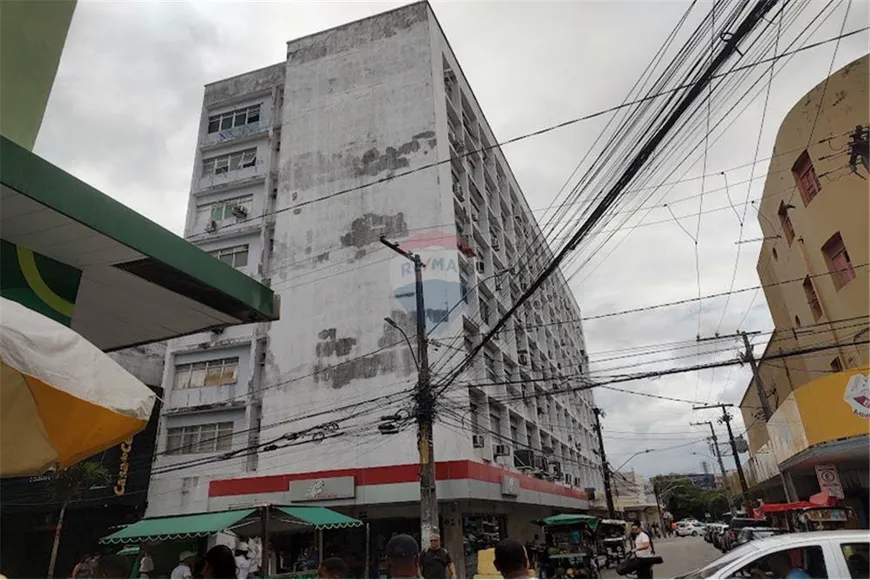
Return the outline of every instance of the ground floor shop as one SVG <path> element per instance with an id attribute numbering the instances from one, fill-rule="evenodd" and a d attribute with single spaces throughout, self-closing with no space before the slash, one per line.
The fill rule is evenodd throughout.
<path id="1" fill-rule="evenodd" d="M 791 501 L 807 501 L 814 495 L 826 490 L 839 499 L 839 505 L 852 508 L 857 516 L 861 528 L 870 528 L 870 457 L 867 453 L 870 437 L 862 436 L 828 442 L 811 447 L 793 456 L 778 466 L 781 474 L 766 480 L 750 489 L 750 495 L 767 503 L 787 503 Z"/>
<path id="2" fill-rule="evenodd" d="M 359 528 L 326 531 L 323 538 L 323 556 L 339 555 L 349 562 L 353 576 L 380 577 L 385 570 L 384 549 L 392 535 L 405 532 L 420 541 L 419 502 L 419 465 L 410 464 L 381 467 L 361 468 L 216 480 L 209 482 L 207 508 L 210 512 L 265 504 L 263 503 L 325 506 L 365 523 Z M 477 556 L 480 551 L 492 547 L 502 538 L 511 537 L 524 542 L 533 541 L 542 531 L 535 521 L 559 513 L 588 511 L 590 506 L 585 492 L 574 487 L 521 474 L 500 467 L 469 461 L 438 462 L 436 469 L 442 543 L 453 556 L 459 577 L 471 577 L 477 572 Z M 300 537 L 283 544 L 275 543 L 277 574 L 288 569 L 287 563 L 295 562 L 306 549 L 305 539 Z M 429 538 L 422 538 L 424 548 Z"/>

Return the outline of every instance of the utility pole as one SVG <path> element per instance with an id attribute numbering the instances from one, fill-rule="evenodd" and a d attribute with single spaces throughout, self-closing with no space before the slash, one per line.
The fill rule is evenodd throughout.
<path id="1" fill-rule="evenodd" d="M 752 344 L 749 342 L 748 333 L 744 331 L 741 334 L 745 348 L 745 352 L 742 357 L 744 361 L 749 363 L 764 415 L 765 423 L 771 419 L 772 413 L 769 403 L 767 394 L 754 356 Z"/>
<path id="2" fill-rule="evenodd" d="M 718 441 L 712 421 L 705 421 L 703 422 L 693 422 L 689 424 L 696 426 L 708 425 L 711 431 L 712 442 L 718 462 L 725 487 L 726 496 L 728 500 L 732 517 L 736 517 L 736 511 L 732 494 L 728 485 L 727 474 L 721 454 L 718 445 Z"/>
<path id="3" fill-rule="evenodd" d="M 608 514 L 609 519 L 615 519 L 615 508 L 611 486 L 610 471 L 606 457 L 604 444 L 601 426 L 600 417 L 604 415 L 604 410 L 594 406 L 593 410 L 595 418 L 595 429 L 597 434 L 599 445 L 599 453 L 602 465 L 602 470 Z"/>
<path id="4" fill-rule="evenodd" d="M 380 239 L 382 244 L 408 259 L 414 264 L 415 278 L 417 342 L 418 355 L 417 360 L 419 365 L 416 392 L 416 416 L 418 428 L 417 438 L 420 467 L 421 535 L 421 545 L 425 544 L 431 535 L 439 533 L 439 515 L 436 491 L 436 477 L 433 433 L 434 411 L 434 401 L 431 387 L 428 360 L 428 343 L 424 302 L 422 270 L 425 266 L 420 255 L 401 249 L 397 243 L 389 242 L 383 235 Z"/>
<path id="5" fill-rule="evenodd" d="M 720 422 L 724 422 L 728 431 L 729 441 L 740 482 L 743 498 L 743 502 L 746 507 L 747 514 L 751 514 L 751 508 L 748 491 L 748 486 L 738 453 L 730 422 L 731 418 L 726 409 L 728 407 L 733 407 L 733 405 L 720 403 L 721 404 L 693 407 L 693 410 L 699 410 L 716 408 L 721 409 L 723 415 L 719 419 Z"/>

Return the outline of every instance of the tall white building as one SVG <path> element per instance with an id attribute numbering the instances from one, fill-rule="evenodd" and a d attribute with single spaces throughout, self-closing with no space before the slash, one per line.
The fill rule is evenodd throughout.
<path id="1" fill-rule="evenodd" d="M 396 518 L 418 518 L 418 457 L 413 420 L 396 435 L 381 434 L 376 424 L 382 415 L 409 411 L 417 371 L 407 343 L 385 318 L 395 321 L 414 342 L 413 267 L 378 241 L 382 235 L 426 259 L 426 315 L 432 339 L 429 354 L 434 383 L 456 365 L 530 282 L 551 255 L 528 204 L 500 150 L 470 154 L 497 142 L 428 3 L 421 2 L 287 43 L 287 61 L 206 86 L 186 227 L 188 239 L 271 286 L 282 299 L 282 318 L 277 322 L 188 337 L 171 343 L 164 381 L 167 397 L 147 515 L 211 511 L 258 501 L 311 501 L 369 519 L 376 535 L 378 522 Z M 592 394 L 588 391 L 552 396 L 545 391 L 574 383 L 588 367 L 578 307 L 562 277 L 554 275 L 440 399 L 435 441 L 443 536 L 460 554 L 463 529 L 485 513 L 513 536 L 529 534 L 531 520 L 561 510 L 588 509 L 587 487 L 603 492 L 593 433 Z"/>

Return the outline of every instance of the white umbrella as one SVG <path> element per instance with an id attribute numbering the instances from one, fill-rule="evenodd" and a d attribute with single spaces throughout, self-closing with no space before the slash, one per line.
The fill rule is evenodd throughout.
<path id="1" fill-rule="evenodd" d="M 0 477 L 38 475 L 54 465 L 65 468 L 121 442 L 144 429 L 150 416 L 156 397 L 151 390 L 96 347 L 71 329 L 15 302 L 0 298 L 0 405 Z"/>

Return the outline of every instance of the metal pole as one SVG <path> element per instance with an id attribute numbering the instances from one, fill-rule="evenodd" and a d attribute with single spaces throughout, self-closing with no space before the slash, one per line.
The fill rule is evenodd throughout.
<path id="1" fill-rule="evenodd" d="M 729 440 L 732 453 L 737 470 L 741 486 L 743 497 L 743 503 L 746 505 L 747 515 L 751 515 L 751 508 L 747 482 L 739 457 L 735 441 L 730 423 L 730 416 L 723 406 L 723 413 L 722 420 L 725 424 L 728 432 Z"/>
<path id="2" fill-rule="evenodd" d="M 261 507 L 261 531 L 262 539 L 261 562 L 261 578 L 268 578 L 270 571 L 269 534 L 268 529 L 269 507 L 268 505 Z"/>
<path id="3" fill-rule="evenodd" d="M 736 510 L 728 482 L 727 474 L 721 454 L 718 445 L 718 441 L 712 421 L 701 422 L 691 423 L 691 425 L 701 425 L 706 424 L 710 427 L 713 447 L 714 447 L 716 457 L 718 462 L 725 487 L 725 491 L 728 501 L 732 517 L 736 517 Z"/>
<path id="4" fill-rule="evenodd" d="M 370 539 L 370 526 L 369 522 L 366 522 L 366 536 L 365 563 L 364 578 L 369 579 L 370 569 L 371 544 Z"/>
<path id="5" fill-rule="evenodd" d="M 743 498 L 743 502 L 746 507 L 747 514 L 751 514 L 752 508 L 749 499 L 748 486 L 738 453 L 730 422 L 731 417 L 726 410 L 727 407 L 731 407 L 734 405 L 721 403 L 712 405 L 694 406 L 693 410 L 711 409 L 716 408 L 721 410 L 723 414 L 719 421 L 724 422 L 727 428 L 732 455 L 734 460 L 740 481 Z"/>
<path id="6" fill-rule="evenodd" d="M 768 398 L 753 352 L 752 346 L 746 332 L 741 333 L 745 348 L 744 360 L 749 363 L 752 373 L 764 415 L 765 423 L 770 420 L 772 413 L 769 403 Z"/>
<path id="7" fill-rule="evenodd" d="M 430 381 L 428 359 L 428 344 L 422 271 L 425 267 L 419 255 L 401 249 L 398 244 L 392 243 L 381 236 L 380 241 L 389 248 L 413 262 L 415 273 L 417 341 L 419 370 L 416 392 L 416 415 L 418 427 L 418 434 L 417 438 L 420 468 L 421 534 L 421 543 L 439 531 L 439 517 L 437 500 L 433 428 L 434 416 L 434 401 Z"/>
<path id="8" fill-rule="evenodd" d="M 606 501 L 608 513 L 608 518 L 615 519 L 615 509 L 611 486 L 610 472 L 606 456 L 600 420 L 603 411 L 599 408 L 595 407 L 593 411 L 595 418 L 595 429 L 597 434 L 599 446 L 599 452 L 602 464 L 602 471 L 604 483 Z"/>
<path id="9" fill-rule="evenodd" d="M 319 528 L 318 533 L 318 567 L 322 563 L 324 559 L 323 546 L 323 530 Z"/>

